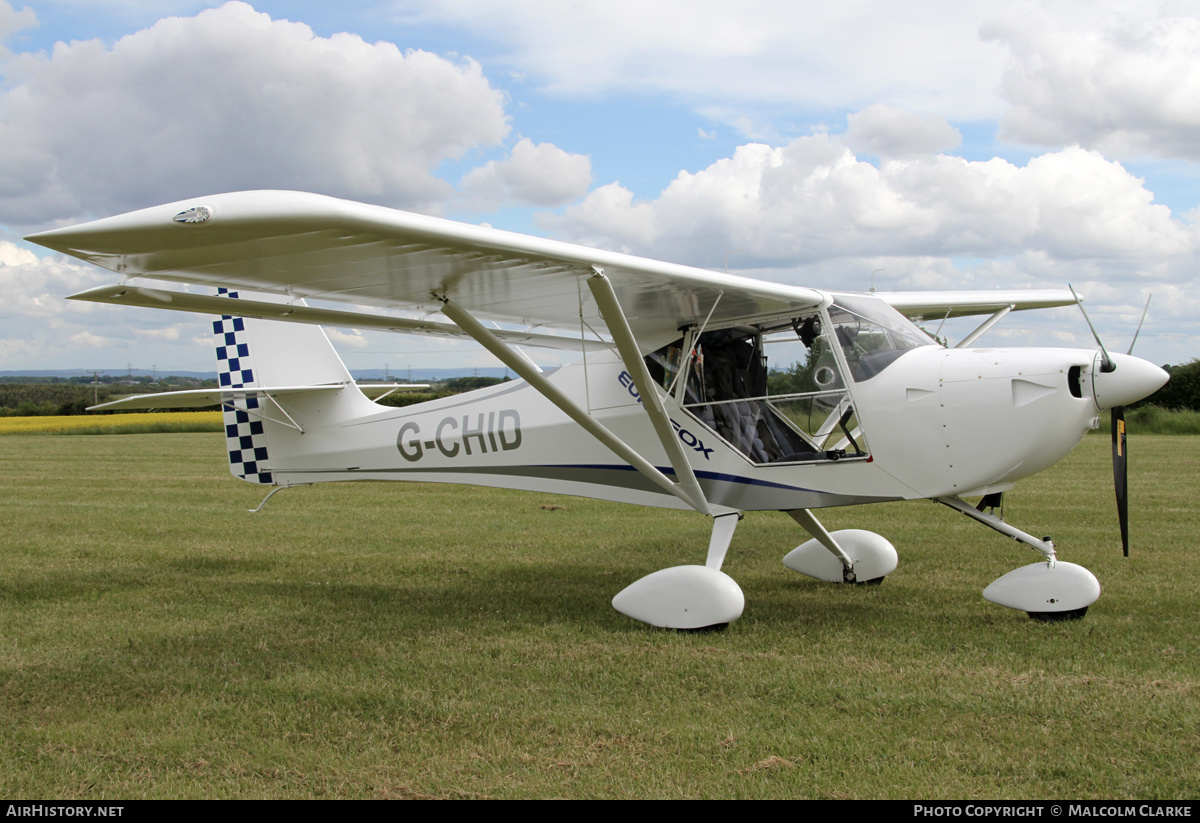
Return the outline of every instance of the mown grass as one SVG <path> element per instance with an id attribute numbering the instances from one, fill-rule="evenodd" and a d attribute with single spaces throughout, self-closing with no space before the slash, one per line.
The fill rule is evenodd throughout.
<path id="1" fill-rule="evenodd" d="M 142 434 L 223 431 L 221 411 L 195 411 L 191 412 L 151 413 L 129 413 L 100 415 L 0 417 L 0 435 L 59 434 Z"/>
<path id="2" fill-rule="evenodd" d="M 988 581 L 1037 557 L 945 508 L 921 502 L 829 511 L 821 518 L 830 528 L 867 527 L 888 536 L 900 550 L 901 566 L 880 588 L 830 587 L 786 571 L 779 558 L 804 538 L 784 514 L 752 514 L 740 525 L 725 567 L 747 594 L 746 614 L 722 634 L 690 635 L 650 629 L 613 612 L 608 600 L 623 586 L 658 567 L 703 561 L 709 527 L 700 516 L 541 495 L 428 484 L 334 484 L 282 492 L 259 515 L 248 514 L 263 492 L 229 477 L 217 434 L 4 438 L 0 443 L 0 522 L 7 537 L 0 577 L 0 794 L 13 798 L 270 797 L 648 797 L 1191 798 L 1200 793 L 1200 674 L 1195 595 L 1200 575 L 1194 547 L 1200 439 L 1131 436 L 1134 556 L 1120 557 L 1106 440 L 1089 437 L 1067 460 L 1008 495 L 1006 517 L 1034 534 L 1053 534 L 1063 558 L 1092 568 L 1105 590 L 1081 622 L 1044 625 L 981 600 Z"/>

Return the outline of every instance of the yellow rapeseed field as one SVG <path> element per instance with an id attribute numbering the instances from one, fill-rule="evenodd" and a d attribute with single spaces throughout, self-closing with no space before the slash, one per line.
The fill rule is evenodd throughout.
<path id="1" fill-rule="evenodd" d="M 13 417 L 0 417 L 0 435 L 11 434 L 55 433 L 71 429 L 102 427 L 120 428 L 127 426 L 152 425 L 167 422 L 185 424 L 211 423 L 218 426 L 221 421 L 221 411 L 194 411 L 190 412 L 177 412 L 166 415 L 155 413 L 134 413 L 107 415 L 47 416 Z"/>

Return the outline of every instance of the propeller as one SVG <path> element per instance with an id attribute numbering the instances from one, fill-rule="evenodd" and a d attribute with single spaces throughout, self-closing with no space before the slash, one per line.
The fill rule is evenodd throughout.
<path id="1" fill-rule="evenodd" d="M 1097 402 L 1102 403 L 1105 398 L 1112 398 L 1111 413 L 1111 427 L 1114 485 L 1124 557 L 1129 557 L 1128 502 L 1128 458 L 1125 407 L 1127 403 L 1148 395 L 1165 383 L 1165 372 L 1141 360 L 1132 357 L 1132 352 L 1148 310 L 1151 294 L 1148 298 L 1127 355 L 1119 357 L 1130 374 L 1117 377 L 1118 363 L 1107 351 L 1073 287 L 1069 286 L 1100 350 L 1101 358 L 1100 373 L 1094 376 L 1094 382 L 1107 384 L 1102 391 L 1098 384 L 1096 390 Z M 1100 380 L 1101 375 L 1110 375 L 1114 377 Z M 1159 385 L 1151 387 L 1156 379 Z"/>
<path id="2" fill-rule="evenodd" d="M 1111 409 L 1112 442 L 1114 483 L 1123 551 L 1125 557 L 1129 557 L 1128 510 L 1128 467 L 1126 434 L 1123 405 Z"/>

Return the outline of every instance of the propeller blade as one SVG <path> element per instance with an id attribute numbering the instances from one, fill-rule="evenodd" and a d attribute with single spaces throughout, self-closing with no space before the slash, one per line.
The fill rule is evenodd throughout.
<path id="1" fill-rule="evenodd" d="M 1128 512 L 1128 490 L 1127 441 L 1123 406 L 1116 406 L 1111 411 L 1113 462 L 1113 474 L 1124 557 L 1129 557 Z"/>
<path id="2" fill-rule="evenodd" d="M 1100 350 L 1102 357 L 1101 372 L 1109 373 L 1114 370 L 1115 366 L 1100 338 L 1089 318 L 1083 306 L 1082 301 L 1074 290 L 1072 284 L 1067 284 L 1087 323 Z"/>
<path id="3" fill-rule="evenodd" d="M 1131 355 L 1135 344 L 1147 314 L 1149 305 L 1152 298 L 1152 294 L 1149 294 L 1140 321 L 1127 353 Z"/>

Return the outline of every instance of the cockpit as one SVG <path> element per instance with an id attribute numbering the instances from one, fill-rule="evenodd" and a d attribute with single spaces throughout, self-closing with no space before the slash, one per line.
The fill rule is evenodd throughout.
<path id="1" fill-rule="evenodd" d="M 870 381 L 911 349 L 937 344 L 932 338 L 880 299 L 868 296 L 838 296 L 826 310 L 718 329 L 688 328 L 681 338 L 645 357 L 651 376 L 690 413 L 754 464 L 777 464 L 862 458 L 869 456 L 866 436 L 855 412 L 848 384 Z"/>

